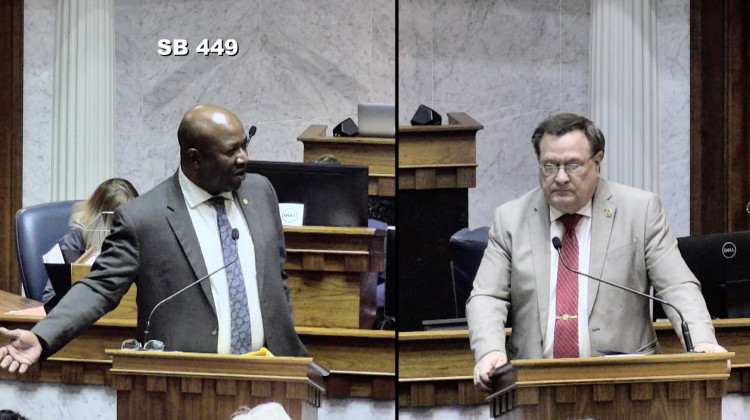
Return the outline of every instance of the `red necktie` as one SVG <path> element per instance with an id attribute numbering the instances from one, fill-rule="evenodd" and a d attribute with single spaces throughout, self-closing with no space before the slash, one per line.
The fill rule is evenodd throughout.
<path id="1" fill-rule="evenodd" d="M 554 333 L 554 341 L 553 358 L 579 358 L 578 321 L 578 276 L 564 267 L 562 261 L 558 260 L 557 284 L 556 293 L 556 317 Z M 578 243 L 575 232 L 575 228 L 582 216 L 567 214 L 559 217 L 565 228 L 565 232 L 562 239 L 562 256 L 570 268 L 578 271 L 578 262 L 579 254 Z"/>

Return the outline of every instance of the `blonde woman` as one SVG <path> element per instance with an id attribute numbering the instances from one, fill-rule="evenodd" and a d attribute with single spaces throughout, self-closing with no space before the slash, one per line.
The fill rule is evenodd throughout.
<path id="1" fill-rule="evenodd" d="M 100 184 L 88 200 L 75 204 L 69 223 L 70 228 L 64 237 L 59 241 L 59 245 L 65 259 L 66 263 L 71 263 L 78 259 L 86 251 L 92 248 L 94 253 L 98 253 L 105 238 L 109 233 L 111 226 L 113 212 L 121 205 L 137 197 L 138 193 L 129 181 L 119 178 L 112 178 Z M 55 293 L 49 280 L 48 280 L 43 296 L 43 301 L 47 302 L 54 297 Z"/>

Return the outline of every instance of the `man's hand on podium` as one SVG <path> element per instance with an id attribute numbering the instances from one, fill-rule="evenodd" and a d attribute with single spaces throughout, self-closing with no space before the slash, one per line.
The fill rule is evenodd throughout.
<path id="1" fill-rule="evenodd" d="M 724 353 L 728 351 L 725 348 L 718 344 L 714 344 L 709 342 L 699 342 L 694 347 L 694 352 L 699 353 Z M 731 370 L 731 360 L 727 359 L 727 371 L 730 372 Z"/>
<path id="2" fill-rule="evenodd" d="M 29 331 L 19 329 L 9 330 L 0 326 L 0 336 L 3 340 L 7 339 L 8 344 L 0 347 L 0 368 L 5 369 L 12 373 L 17 371 L 22 374 L 26 372 L 29 366 L 37 362 L 41 356 L 42 348 L 41 344 L 35 334 Z"/>
<path id="3" fill-rule="evenodd" d="M 475 366 L 474 371 L 474 384 L 483 392 L 492 392 L 492 381 L 490 377 L 490 373 L 497 368 L 507 363 L 507 356 L 504 352 L 496 351 L 491 351 L 483 356 Z"/>

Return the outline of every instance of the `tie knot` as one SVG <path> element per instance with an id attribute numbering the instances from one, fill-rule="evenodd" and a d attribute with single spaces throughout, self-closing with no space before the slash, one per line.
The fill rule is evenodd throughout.
<path id="1" fill-rule="evenodd" d="M 579 214 L 566 214 L 562 216 L 561 215 L 560 219 L 564 226 L 567 233 L 568 232 L 573 231 L 577 225 L 582 216 Z"/>
<path id="2" fill-rule="evenodd" d="M 220 208 L 224 209 L 225 198 L 221 196 L 215 196 L 211 198 L 208 201 L 211 205 L 218 209 Z"/>

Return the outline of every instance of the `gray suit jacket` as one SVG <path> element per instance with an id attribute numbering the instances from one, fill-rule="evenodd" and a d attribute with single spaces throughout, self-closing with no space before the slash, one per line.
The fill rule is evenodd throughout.
<path id="1" fill-rule="evenodd" d="M 476 360 L 492 350 L 506 350 L 509 358 L 529 359 L 542 358 L 548 315 L 550 265 L 549 206 L 540 187 L 496 209 L 487 248 L 476 276 L 466 310 L 472 351 Z M 686 317 L 694 343 L 706 341 L 716 343 L 713 327 L 697 280 L 683 261 L 674 238 L 670 231 L 659 199 L 655 194 L 607 181 L 599 177 L 592 205 L 590 275 L 646 293 L 652 284 L 659 297 L 679 307 Z M 588 281 L 588 313 L 591 355 L 599 355 L 598 350 L 608 349 L 629 352 L 656 353 L 659 349 L 649 312 L 649 300 L 593 280 Z M 670 308 L 664 309 L 681 339 L 679 316 Z M 507 345 L 504 328 L 508 312 L 512 311 L 512 332 Z"/>
<path id="2" fill-rule="evenodd" d="M 207 270 L 176 174 L 147 193 L 119 208 L 115 213 L 112 233 L 107 238 L 88 276 L 73 287 L 53 311 L 32 329 L 46 344 L 43 358 L 53 354 L 99 318 L 116 307 L 133 282 L 137 283 L 138 327 L 137 337 L 141 342 L 149 313 L 158 302 L 206 274 Z M 307 352 L 294 331 L 292 311 L 283 267 L 286 260 L 284 237 L 279 217 L 277 197 L 269 181 L 260 175 L 249 174 L 235 194 L 236 203 L 240 203 L 254 242 L 257 279 L 266 346 L 274 355 L 303 356 Z M 210 283 L 207 279 L 161 306 L 152 318 L 149 338 L 164 341 L 167 350 L 216 353 L 218 325 Z"/>

